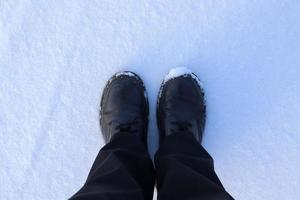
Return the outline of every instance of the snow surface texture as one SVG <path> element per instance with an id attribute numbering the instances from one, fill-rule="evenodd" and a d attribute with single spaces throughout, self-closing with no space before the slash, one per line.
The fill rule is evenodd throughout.
<path id="1" fill-rule="evenodd" d="M 300 195 L 300 122 L 300 0 L 279 1 L 275 0 L 222 0 L 216 1 L 162 0 L 88 0 L 53 0 L 0 0 L 0 182 L 0 199 L 53 200 L 68 198 L 82 186 L 99 149 L 103 146 L 99 125 L 98 116 L 101 93 L 106 81 L 116 72 L 122 70 L 132 70 L 142 77 L 147 88 L 151 108 L 149 130 L 150 150 L 152 157 L 157 148 L 157 129 L 155 123 L 155 108 L 157 93 L 164 77 L 172 67 L 186 66 L 198 75 L 205 87 L 208 116 L 203 145 L 215 159 L 216 170 L 225 187 L 238 200 L 298 200 Z"/>

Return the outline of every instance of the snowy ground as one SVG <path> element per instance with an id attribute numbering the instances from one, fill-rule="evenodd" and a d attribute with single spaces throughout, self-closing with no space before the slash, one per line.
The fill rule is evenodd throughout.
<path id="1" fill-rule="evenodd" d="M 41 200 L 66 199 L 81 187 L 99 149 L 103 144 L 98 122 L 99 103 L 102 89 L 107 79 L 115 72 L 121 70 L 133 70 L 143 78 L 147 87 L 151 105 L 150 142 L 150 151 L 152 156 L 157 147 L 156 129 L 154 115 L 154 111 L 157 93 L 161 82 L 171 67 L 186 66 L 193 70 L 201 79 L 204 84 L 208 107 L 208 118 L 204 141 L 204 145 L 214 158 L 217 172 L 225 187 L 238 200 L 298 200 L 300 195 L 300 122 L 300 0 L 294 0 L 217 0 L 196 1 L 186 0 L 111 0 L 38 0 L 0 0 L 0 199 Z"/>

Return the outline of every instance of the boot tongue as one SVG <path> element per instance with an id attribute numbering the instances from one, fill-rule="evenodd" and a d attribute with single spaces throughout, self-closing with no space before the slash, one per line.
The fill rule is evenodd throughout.
<path id="1" fill-rule="evenodd" d="M 115 122 L 124 123 L 128 123 L 133 121 L 138 117 L 142 117 L 142 113 L 140 111 L 140 106 L 138 105 L 127 105 L 123 104 L 125 105 L 116 105 L 109 107 L 106 108 L 102 115 L 110 122 L 117 121 Z"/>

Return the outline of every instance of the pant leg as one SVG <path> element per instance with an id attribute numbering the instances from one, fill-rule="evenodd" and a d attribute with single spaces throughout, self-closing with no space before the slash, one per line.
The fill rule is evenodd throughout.
<path id="1" fill-rule="evenodd" d="M 152 162 L 145 146 L 140 140 L 136 134 L 132 133 L 117 133 L 112 139 L 112 140 L 101 149 L 92 167 L 85 184 L 74 196 L 69 199 L 73 200 L 124 200 L 152 200 L 155 176 Z"/>
<path id="2" fill-rule="evenodd" d="M 213 159 L 206 151 L 196 140 L 190 133 L 177 133 L 166 137 L 164 142 L 161 144 L 160 148 L 155 156 L 155 164 L 157 172 L 157 177 L 158 199 L 161 200 L 231 200 L 233 199 L 225 190 L 217 176 L 214 170 Z"/>

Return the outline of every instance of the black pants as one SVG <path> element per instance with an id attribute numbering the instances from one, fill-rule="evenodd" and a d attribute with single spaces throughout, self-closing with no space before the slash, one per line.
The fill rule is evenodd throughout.
<path id="1" fill-rule="evenodd" d="M 158 200 L 222 200 L 233 199 L 225 190 L 217 176 L 214 170 L 213 161 L 211 157 L 190 133 L 177 133 L 166 137 L 155 156 L 155 171 L 152 162 L 144 145 L 135 134 L 129 133 L 119 133 L 114 136 L 110 142 L 101 149 L 92 167 L 85 184 L 70 200 L 152 200 L 155 181 L 155 176 L 157 180 Z"/>

